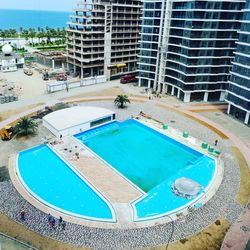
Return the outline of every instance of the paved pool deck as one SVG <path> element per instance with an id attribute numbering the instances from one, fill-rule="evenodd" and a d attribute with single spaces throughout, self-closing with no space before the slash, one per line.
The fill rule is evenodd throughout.
<path id="1" fill-rule="evenodd" d="M 240 179 L 238 165 L 237 161 L 232 154 L 231 146 L 236 146 L 241 149 L 246 149 L 242 151 L 249 166 L 249 149 L 244 148 L 244 144 L 242 141 L 234 136 L 231 138 L 232 133 L 224 129 L 220 132 L 227 136 L 222 138 L 218 132 L 222 126 L 205 119 L 198 114 L 184 110 L 180 107 L 175 107 L 175 105 L 164 105 L 164 103 L 158 100 L 148 101 L 144 98 L 136 98 L 130 108 L 126 110 L 117 110 L 119 118 L 123 119 L 132 114 L 135 115 L 142 111 L 166 123 L 176 122 L 175 126 L 184 131 L 188 129 L 190 133 L 203 140 L 213 143 L 215 139 L 219 139 L 219 147 L 223 153 L 221 156 L 225 164 L 225 172 L 223 182 L 214 197 L 201 208 L 194 211 L 186 216 L 181 218 L 174 223 L 174 234 L 171 238 L 171 223 L 151 226 L 146 228 L 110 230 L 89 227 L 67 223 L 65 234 L 59 234 L 57 230 L 52 231 L 46 227 L 47 219 L 46 214 L 36 209 L 21 197 L 10 182 L 6 182 L 0 183 L 0 190 L 3 194 L 0 200 L 0 211 L 3 212 L 13 219 L 21 222 L 17 215 L 21 208 L 25 208 L 31 216 L 27 219 L 23 224 L 30 229 L 58 240 L 81 246 L 91 247 L 97 249 L 128 249 L 155 246 L 168 242 L 168 240 L 173 241 L 180 239 L 198 232 L 203 228 L 214 221 L 219 217 L 223 216 L 232 223 L 236 221 L 243 208 L 235 199 L 239 186 Z M 113 107 L 113 97 L 102 98 L 97 104 L 98 97 L 92 98 L 84 99 L 82 104 L 78 98 L 79 105 L 85 105 L 102 106 L 108 108 Z M 15 120 L 15 117 L 9 120 Z M 159 104 L 162 106 L 155 106 Z"/>
<path id="2" fill-rule="evenodd" d="M 211 199 L 218 189 L 222 181 L 224 172 L 224 164 L 219 155 L 213 155 L 209 154 L 207 149 L 202 149 L 200 140 L 193 137 L 184 138 L 181 131 L 175 129 L 169 126 L 167 130 L 162 128 L 162 123 L 147 117 L 138 115 L 136 118 L 139 122 L 196 150 L 214 159 L 216 165 L 215 176 L 212 183 L 200 197 L 198 200 L 190 202 L 184 208 L 180 209 L 173 213 L 170 211 L 169 215 L 150 220 L 146 220 L 138 222 L 134 220 L 134 213 L 132 205 L 133 201 L 143 196 L 144 192 L 114 169 L 105 162 L 97 155 L 80 142 L 74 137 L 68 136 L 60 140 L 56 138 L 51 138 L 48 144 L 52 149 L 74 169 L 92 186 L 104 197 L 112 212 L 115 222 L 111 223 L 93 220 L 93 221 L 68 215 L 50 207 L 45 205 L 45 202 L 39 201 L 28 192 L 21 183 L 16 164 L 16 155 L 10 158 L 9 167 L 10 176 L 13 184 L 23 197 L 40 210 L 46 213 L 52 214 L 56 217 L 62 216 L 66 221 L 83 225 L 104 228 L 135 228 L 152 226 L 156 224 L 163 224 L 169 221 L 178 219 L 179 214 L 188 215 L 189 209 L 194 208 L 195 204 L 204 204 Z"/>

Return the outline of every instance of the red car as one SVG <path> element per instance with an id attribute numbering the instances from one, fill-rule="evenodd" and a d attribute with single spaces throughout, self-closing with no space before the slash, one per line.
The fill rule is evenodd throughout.
<path id="1" fill-rule="evenodd" d="M 121 77 L 120 82 L 121 83 L 123 84 L 132 82 L 136 81 L 136 76 L 134 75 L 125 75 Z"/>
<path id="2" fill-rule="evenodd" d="M 56 76 L 56 80 L 59 81 L 66 81 L 67 79 L 67 75 L 63 73 L 58 74 Z"/>

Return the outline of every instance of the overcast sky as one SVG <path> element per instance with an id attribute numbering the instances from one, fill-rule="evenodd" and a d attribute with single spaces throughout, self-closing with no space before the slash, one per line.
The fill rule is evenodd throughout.
<path id="1" fill-rule="evenodd" d="M 50 10 L 67 11 L 71 11 L 76 5 L 76 0 L 0 0 L 0 9 L 17 9 L 46 10 Z"/>

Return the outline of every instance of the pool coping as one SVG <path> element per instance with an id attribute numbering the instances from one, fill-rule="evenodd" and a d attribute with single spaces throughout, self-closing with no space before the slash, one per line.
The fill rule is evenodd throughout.
<path id="1" fill-rule="evenodd" d="M 146 193 L 131 203 L 132 207 L 133 207 L 134 217 L 135 221 L 141 221 L 159 219 L 159 218 L 172 215 L 172 219 L 177 219 L 175 214 L 182 213 L 187 214 L 186 210 L 192 207 L 196 208 L 195 206 L 199 203 L 203 205 L 211 199 L 218 189 L 222 181 L 224 173 L 224 166 L 222 161 L 219 162 L 219 159 L 209 154 L 205 151 L 201 151 L 200 148 L 196 147 L 190 143 L 184 140 L 180 140 L 180 138 L 175 137 L 174 138 L 172 134 L 168 133 L 167 132 L 166 134 L 167 130 L 160 129 L 153 125 L 148 122 L 143 121 L 139 119 L 133 119 L 135 120 L 139 123 L 140 123 L 158 132 L 163 135 L 172 139 L 180 143 L 185 146 L 190 148 L 197 152 L 201 153 L 204 157 L 204 155 L 214 160 L 215 167 L 214 171 L 213 176 L 206 188 L 199 194 L 196 198 L 182 206 L 164 213 L 158 215 L 147 217 L 147 219 L 142 219 L 144 218 L 139 219 L 137 215 L 137 211 L 135 205 L 142 200 L 148 196 L 148 194 Z M 207 195 L 209 191 L 213 191 L 210 198 L 206 199 Z M 220 178 L 216 178 L 218 175 L 218 173 Z M 210 189 L 213 187 L 215 188 L 212 190 Z M 178 130 L 174 129 L 174 130 L 178 132 Z M 216 184 L 215 180 L 217 180 Z M 197 138 L 193 138 L 196 139 L 197 141 Z"/>
<path id="2" fill-rule="evenodd" d="M 104 159 L 101 157 L 91 149 L 84 144 L 77 138 L 73 136 L 72 136 L 74 140 L 75 140 L 79 143 L 87 150 L 91 152 L 94 156 L 100 160 L 112 170 L 117 174 L 122 177 L 125 181 L 129 183 L 129 185 L 133 186 L 138 192 L 142 195 L 146 194 L 142 189 L 135 184 L 122 174 L 110 164 Z M 135 201 L 137 199 L 136 197 Z"/>
<path id="3" fill-rule="evenodd" d="M 228 139 L 228 143 L 232 144 L 237 148 L 238 148 L 246 162 L 247 169 L 250 169 L 250 164 L 249 149 L 244 141 L 231 131 L 230 131 L 219 124 L 201 116 L 200 114 L 194 113 L 188 110 L 183 110 L 182 107 L 172 104 L 168 104 L 159 100 L 154 100 L 157 106 L 163 109 L 179 114 L 184 117 L 188 118 L 205 127 L 205 129 L 222 138 L 222 144 L 224 140 Z M 194 217 L 192 213 L 186 219 L 182 218 L 176 222 L 177 232 L 176 231 L 177 238 L 174 236 L 174 241 L 181 239 L 188 236 L 193 237 L 194 234 L 198 233 L 210 223 L 212 224 L 215 220 L 215 217 L 207 216 L 207 212 L 203 214 L 203 210 L 212 214 L 213 216 L 216 207 L 212 206 L 213 201 L 218 205 L 218 209 L 220 212 L 220 203 L 216 200 L 226 193 L 219 190 L 218 197 L 214 197 L 207 205 L 195 212 Z M 136 245 L 136 249 L 161 245 L 168 245 L 168 231 L 167 231 L 169 223 L 163 224 L 165 225 L 150 228 L 152 233 L 146 238 L 150 240 L 145 243 L 144 238 L 146 231 L 139 231 L 139 229 L 126 235 L 130 241 L 125 243 L 118 241 L 111 236 L 104 239 L 108 242 L 106 246 L 104 241 L 98 245 L 112 247 L 123 246 L 123 248 L 134 248 Z M 33 226 L 34 224 L 21 223 L 16 217 L 13 217 L 13 211 L 9 211 L 8 208 L 2 210 L 3 214 L 7 216 L 11 222 L 19 222 L 20 226 L 39 234 L 45 239 L 56 240 L 62 242 L 69 242 L 69 237 L 68 235 L 62 238 L 58 237 L 58 234 L 51 234 L 51 231 L 38 229 Z M 20 112 L 18 115 L 14 115 L 0 123 L 0 128 L 6 125 L 14 122 L 21 117 L 30 114 L 33 110 L 37 111 L 37 107 L 33 109 L 28 109 L 24 112 Z M 62 101 L 71 103 L 78 102 L 93 102 L 101 100 L 100 96 L 92 97 L 66 98 Z M 6 187 L 8 187 L 7 193 L 15 196 L 19 201 L 23 201 L 27 206 L 29 201 L 20 196 L 20 192 L 16 192 L 13 188 L 13 183 L 10 182 Z M 223 209 L 221 212 L 226 218 L 235 220 L 238 216 L 238 208 L 237 208 L 235 214 L 227 215 L 231 210 L 226 213 Z M 85 240 L 81 239 L 74 240 L 76 239 L 71 238 L 69 243 L 85 247 Z M 238 189 L 233 188 L 234 194 L 228 193 L 231 198 L 234 197 L 232 201 L 235 207 L 237 207 L 238 203 L 235 199 Z M 226 179 L 229 175 L 234 181 L 234 177 L 238 178 L 238 166 L 231 166 L 232 170 L 236 167 L 236 176 L 230 174 L 230 172 L 225 175 Z M 32 209 L 32 215 L 43 216 L 43 212 L 39 209 Z M 116 96 L 105 96 L 102 101 L 113 101 Z M 134 232 L 138 233 L 138 237 L 140 237 L 139 243 L 132 244 L 135 239 Z M 190 223 L 190 219 L 195 219 L 198 215 L 200 220 L 194 224 Z M 223 131 L 223 133 L 227 135 L 226 139 L 221 137 L 218 131 Z M 231 162 L 225 159 L 225 169 L 228 173 L 228 169 L 227 165 Z M 91 238 L 91 246 L 94 248 L 96 240 Z M 103 234 L 98 234 L 100 229 L 96 231 L 93 229 L 92 233 L 99 236 Z M 206 219 L 206 223 L 201 225 L 196 228 L 197 225 Z M 130 98 L 133 102 L 137 102 L 137 98 L 131 97 Z M 86 227 L 81 227 L 81 232 L 85 232 Z M 77 225 L 68 224 L 73 227 L 79 229 Z M 223 182 L 223 189 L 225 186 L 232 187 Z M 235 211 L 231 204 L 230 206 L 225 208 L 230 208 Z M 241 181 L 237 179 L 237 181 L 231 184 L 235 184 Z M 230 202 L 225 196 L 225 202 Z M 117 235 L 123 238 L 123 233 Z M 28 238 L 22 237 L 28 242 Z M 42 108 L 47 104 L 45 104 L 40 107 Z M 104 229 L 102 233 L 107 232 Z M 210 139 L 215 140 L 212 136 Z M 10 202 L 5 205 L 9 206 Z M 214 130 L 217 126 L 218 130 Z M 235 175 L 235 171 L 231 173 Z M 224 158 L 224 153 L 221 157 Z M 117 232 L 114 228 L 114 233 Z M 164 234 L 162 235 L 162 229 Z M 154 238 L 154 233 L 156 234 Z"/>
<path id="4" fill-rule="evenodd" d="M 55 215 L 56 217 L 63 216 L 65 220 L 74 223 L 82 225 L 86 225 L 91 227 L 110 228 L 138 228 L 151 226 L 161 224 L 172 221 L 178 219 L 180 215 L 187 215 L 190 208 L 196 209 L 196 203 L 202 203 L 202 206 L 211 199 L 218 189 L 222 181 L 224 171 L 223 166 L 223 162 L 218 158 L 214 158 L 215 162 L 215 172 L 213 178 L 210 182 L 207 188 L 207 192 L 203 192 L 197 197 L 193 200 L 178 209 L 172 210 L 163 214 L 151 218 L 147 216 L 147 219 L 136 219 L 136 214 L 134 204 L 141 199 L 145 198 L 146 193 L 127 204 L 132 207 L 131 208 L 133 215 L 133 220 L 127 223 L 114 221 L 88 220 L 90 219 L 81 218 L 81 216 L 70 215 L 70 212 L 62 213 L 59 209 L 52 206 L 48 206 L 33 196 L 24 188 L 20 185 L 16 187 L 16 182 L 13 182 L 13 178 L 18 180 L 19 178 L 15 170 L 14 176 L 10 173 L 11 178 L 13 183 L 16 188 L 21 195 L 30 203 L 39 209 L 46 213 L 50 213 Z M 187 141 L 182 141 L 161 132 L 158 128 L 151 124 L 145 123 L 136 119 L 137 122 L 140 122 L 145 125 L 166 136 L 171 138 L 176 141 L 201 153 L 204 155 L 205 153 L 195 148 L 191 147 Z M 82 143 L 74 135 L 70 137 L 72 137 L 79 143 L 87 148 L 92 153 L 98 158 L 102 161 L 110 168 L 117 173 L 123 178 L 130 183 L 131 181 L 124 178 L 122 174 L 100 157 Z M 113 203 L 106 198 L 104 194 L 96 187 L 92 185 L 90 187 L 93 191 L 97 189 L 97 195 L 102 194 L 101 197 L 104 197 L 108 201 L 107 205 L 110 203 L 113 209 Z M 71 166 L 72 164 L 62 157 L 59 153 L 52 149 L 54 153 L 62 159 L 67 165 Z M 24 196 L 22 192 L 20 192 L 20 187 L 31 197 Z M 16 160 L 14 165 L 14 171 L 17 167 L 17 153 L 16 155 Z M 83 179 L 87 180 L 87 186 L 91 181 L 86 178 Z M 137 187 L 133 182 L 133 187 Z M 13 168 L 13 167 L 10 167 L 10 171 Z M 212 158 L 209 154 L 208 157 Z M 36 200 L 35 204 L 32 203 Z M 212 185 L 216 183 L 216 186 Z M 45 205 L 46 209 L 43 209 Z M 92 186 L 95 188 L 93 190 Z"/>
<path id="5" fill-rule="evenodd" d="M 200 153 L 214 160 L 215 165 L 215 169 L 213 174 L 213 178 L 212 178 L 207 186 L 200 195 L 191 201 L 184 205 L 180 207 L 170 211 L 161 214 L 140 219 L 138 218 L 135 206 L 134 205 L 149 195 L 143 191 L 136 185 L 121 173 L 105 160 L 84 144 L 74 135 L 72 137 L 88 150 L 93 153 L 96 157 L 102 161 L 109 167 L 123 178 L 133 186 L 141 191 L 142 195 L 134 200 L 130 200 L 132 201 L 128 204 L 132 207 L 133 215 L 133 222 L 138 223 L 152 221 L 157 221 L 163 218 L 168 217 L 168 219 L 175 220 L 179 218 L 176 214 L 182 213 L 186 215 L 191 207 L 196 208 L 195 206 L 199 203 L 203 205 L 211 199 L 218 189 L 222 181 L 224 172 L 223 167 L 223 162 L 218 163 L 218 159 L 212 155 L 208 154 L 208 152 L 200 149 L 201 148 L 196 147 L 187 141 L 185 140 L 181 140 L 175 136 L 175 137 L 171 134 L 167 133 L 163 133 L 167 131 L 158 128 L 149 122 L 144 122 L 137 119 L 132 119 L 135 121 L 144 125 L 145 126 L 150 128 L 159 133 L 176 141 L 185 146 L 190 148 L 195 151 Z M 176 132 L 180 132 L 178 130 L 174 129 Z M 218 174 L 220 178 L 216 178 Z M 216 183 L 216 187 L 212 187 L 215 185 Z M 212 190 L 213 192 L 209 194 Z M 78 134 L 85 133 L 83 132 Z"/>
<path id="6" fill-rule="evenodd" d="M 41 144 L 36 147 L 38 147 L 44 145 L 46 146 L 70 168 L 90 189 L 99 196 L 99 198 L 103 200 L 106 203 L 110 210 L 112 215 L 112 219 L 96 219 L 92 217 L 86 216 L 82 216 L 78 214 L 73 213 L 55 206 L 54 205 L 49 203 L 42 199 L 33 192 L 26 184 L 21 175 L 19 170 L 18 163 L 19 154 L 25 151 L 32 149 L 33 147 L 26 150 L 21 151 L 16 155 L 15 170 L 17 177 L 21 184 L 27 192 L 41 203 L 44 205 L 65 215 L 73 216 L 77 218 L 92 221 L 97 221 L 113 223 L 117 222 L 116 217 L 112 203 L 110 203 L 108 199 L 93 186 L 77 169 L 64 158 L 59 154 L 48 144 Z"/>

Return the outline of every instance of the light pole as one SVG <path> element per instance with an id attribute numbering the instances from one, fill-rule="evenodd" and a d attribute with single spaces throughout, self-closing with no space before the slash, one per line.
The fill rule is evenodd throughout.
<path id="1" fill-rule="evenodd" d="M 169 243 L 173 236 L 174 230 L 174 221 L 169 215 L 165 215 L 170 219 L 171 227 L 171 232 L 167 242 L 166 249 L 167 250 L 169 245 Z"/>

